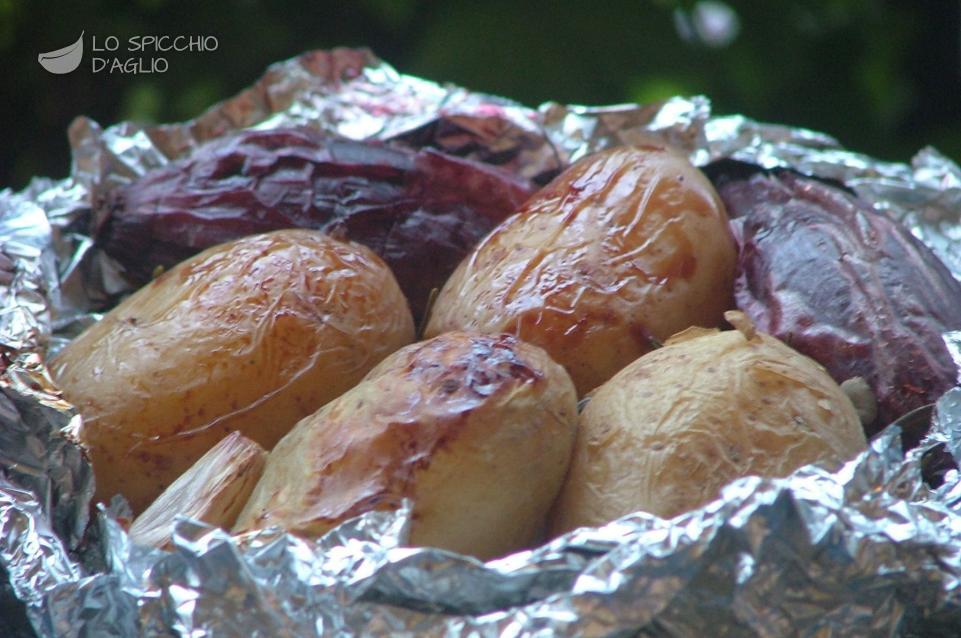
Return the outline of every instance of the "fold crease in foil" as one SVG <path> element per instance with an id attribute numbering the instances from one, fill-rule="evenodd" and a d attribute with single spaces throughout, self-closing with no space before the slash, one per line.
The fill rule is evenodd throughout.
<path id="1" fill-rule="evenodd" d="M 312 543 L 271 530 L 238 538 L 186 518 L 177 523 L 171 552 L 138 547 L 125 535 L 122 511 L 102 507 L 88 526 L 93 473 L 69 434 L 78 419 L 46 374 L 44 361 L 128 289 L 116 265 L 99 251 L 88 235 L 97 202 L 108 192 L 218 136 L 246 127 L 307 125 L 349 137 L 444 150 L 544 183 L 569 163 L 599 149 L 625 144 L 671 143 L 700 165 L 726 157 L 838 179 L 885 212 L 903 221 L 961 277 L 961 169 L 933 149 L 923 149 L 909 165 L 883 162 L 849 151 L 822 133 L 713 113 L 707 97 L 678 97 L 654 104 L 593 107 L 546 104 L 535 110 L 505 99 L 400 74 L 365 50 L 314 51 L 273 66 L 250 88 L 186 123 L 156 126 L 123 123 L 105 128 L 87 118 L 78 118 L 68 130 L 74 158 L 69 179 L 35 179 L 23 192 L 0 191 L 0 471 L 0 572 L 9 584 L 0 593 L 4 609 L 23 608 L 23 624 L 10 623 L 11 635 L 72 636 L 253 636 L 404 635 L 416 636 L 961 635 L 961 475 L 949 468 L 938 486 L 929 486 L 922 478 L 926 460 L 939 449 L 961 462 L 961 388 L 945 394 L 934 409 L 932 430 L 921 446 L 902 455 L 897 425 L 885 430 L 865 453 L 836 472 L 806 466 L 784 480 L 749 477 L 727 485 L 718 501 L 672 520 L 637 513 L 600 528 L 576 530 L 543 546 L 484 564 L 446 551 L 405 548 L 409 510 L 362 515 Z M 948 333 L 944 340 L 961 363 L 961 336 Z"/>

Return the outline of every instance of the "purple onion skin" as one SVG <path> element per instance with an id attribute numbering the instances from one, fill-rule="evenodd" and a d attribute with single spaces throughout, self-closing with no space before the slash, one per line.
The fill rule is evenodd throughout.
<path id="1" fill-rule="evenodd" d="M 460 261 L 485 234 L 520 206 L 534 192 L 531 184 L 487 166 L 431 150 L 413 150 L 331 137 L 306 128 L 245 131 L 204 145 L 188 157 L 150 172 L 131 185 L 113 190 L 98 207 L 96 237 L 98 244 L 122 265 L 134 284 L 145 284 L 158 266 L 167 268 L 208 247 L 251 234 L 293 227 L 318 229 L 371 247 L 392 269 L 418 320 L 433 288 L 440 288 Z"/>
<path id="2" fill-rule="evenodd" d="M 842 189 L 787 171 L 714 180 L 730 215 L 740 249 L 735 287 L 736 304 L 762 329 L 824 365 L 838 383 L 857 375 L 867 380 L 878 400 L 878 419 L 864 427 L 870 436 L 907 412 L 934 401 L 957 383 L 957 370 L 940 336 L 944 331 L 961 329 L 961 286 L 938 258 L 906 229 Z"/>

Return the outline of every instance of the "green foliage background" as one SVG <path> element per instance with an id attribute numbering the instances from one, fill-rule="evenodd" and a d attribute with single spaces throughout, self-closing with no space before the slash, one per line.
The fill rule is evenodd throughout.
<path id="1" fill-rule="evenodd" d="M 401 71 L 510 97 L 531 105 L 548 100 L 589 104 L 652 100 L 676 94 L 706 94 L 720 113 L 741 113 L 763 120 L 813 128 L 837 136 L 847 147 L 902 162 L 929 143 L 958 160 L 961 156 L 961 10 L 958 3 L 941 0 L 898 2 L 879 0 L 729 0 L 741 23 L 738 37 L 727 47 L 716 48 L 682 40 L 675 25 L 676 13 L 691 11 L 694 0 L 560 2 L 383 0 L 266 2 L 202 3 L 183 0 L 97 0 L 73 4 L 0 0 L 0 114 L 5 140 L 0 147 L 0 186 L 22 187 L 34 175 L 64 176 L 70 168 L 66 129 L 75 115 L 87 114 L 105 125 L 126 119 L 156 122 L 186 119 L 252 83 L 269 64 L 315 47 L 368 46 Z M 61 77 L 44 72 L 36 56 L 75 41 L 82 29 L 90 37 L 145 35 L 212 34 L 221 42 L 216 53 L 169 53 L 170 71 L 154 75 L 93 75 L 86 59 L 78 71 Z"/>

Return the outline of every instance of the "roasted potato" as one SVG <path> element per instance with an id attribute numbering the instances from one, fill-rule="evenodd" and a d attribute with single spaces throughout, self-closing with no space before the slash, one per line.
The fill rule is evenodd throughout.
<path id="1" fill-rule="evenodd" d="M 623 147 L 589 156 L 568 169 L 487 236 L 461 264 L 438 295 L 426 332 L 427 337 L 458 329 L 490 333 L 507 332 L 542 347 L 569 372 L 582 396 L 662 340 L 691 325 L 717 326 L 725 310 L 733 306 L 733 282 L 736 252 L 725 211 L 710 182 L 681 155 L 661 147 Z"/>
<path id="2" fill-rule="evenodd" d="M 440 547 L 486 559 L 526 547 L 540 540 L 549 510 L 568 467 L 575 434 L 576 394 L 569 376 L 543 350 L 506 335 L 484 335 L 455 332 L 406 347 L 386 359 L 357 386 L 302 421 L 271 452 L 263 475 L 234 529 L 239 532 L 276 525 L 301 536 L 318 537 L 338 524 L 365 511 L 397 508 L 405 497 L 413 502 L 411 544 Z"/>
<path id="3" fill-rule="evenodd" d="M 808 463 L 835 463 L 848 460 L 866 447 L 865 438 L 852 402 L 820 365 L 766 334 L 756 333 L 740 312 L 730 312 L 731 321 L 740 329 L 724 332 L 692 327 L 669 340 L 665 346 L 639 358 L 596 391 L 580 416 L 577 442 L 571 469 L 552 516 L 552 530 L 556 535 L 578 527 L 599 525 L 640 510 L 668 518 L 710 502 L 730 480 L 749 475 L 781 477 Z"/>
<path id="4" fill-rule="evenodd" d="M 97 485 L 96 498 L 103 501 L 120 492 L 138 514 L 167 486 L 229 432 L 236 430 L 269 449 L 300 419 L 353 386 L 384 357 L 414 339 L 413 322 L 404 297 L 387 266 L 366 247 L 334 240 L 316 231 L 290 230 L 250 237 L 209 249 L 180 264 L 132 295 L 66 347 L 51 363 L 51 370 L 66 399 L 75 405 L 84 419 L 76 434 L 91 454 Z"/>

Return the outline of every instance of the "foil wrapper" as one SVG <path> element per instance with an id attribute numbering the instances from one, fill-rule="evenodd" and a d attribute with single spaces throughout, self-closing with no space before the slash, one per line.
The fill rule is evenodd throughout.
<path id="1" fill-rule="evenodd" d="M 638 513 L 599 528 L 576 530 L 541 547 L 486 563 L 444 551 L 405 547 L 410 510 L 363 515 L 311 543 L 273 530 L 237 537 L 189 519 L 177 521 L 172 552 L 138 547 L 126 537 L 123 506 L 100 507 L 94 524 L 87 525 L 93 474 L 70 434 L 79 419 L 51 382 L 42 363 L 127 289 L 116 264 L 97 250 L 87 233 L 97 201 L 112 189 L 189 152 L 202 142 L 241 128 L 307 125 L 350 137 L 441 149 L 544 183 L 570 162 L 597 150 L 621 144 L 666 142 L 683 149 L 698 166 L 726 157 L 838 179 L 911 228 L 961 279 L 961 169 L 933 149 L 923 149 L 909 165 L 883 162 L 843 149 L 833 138 L 816 132 L 713 114 L 707 97 L 678 97 L 654 104 L 595 107 L 546 104 L 535 110 L 511 101 L 400 74 L 365 50 L 314 51 L 271 67 L 253 86 L 189 122 L 154 127 L 123 123 L 106 128 L 78 117 L 68 132 L 74 155 L 70 178 L 63 180 L 36 179 L 23 192 L 0 191 L 0 423 L 0 577 L 0 634 L 15 636 L 237 636 L 414 635 L 418 636 L 957 635 L 961 630 L 961 475 L 948 464 L 931 485 L 923 477 L 937 453 L 961 462 L 961 387 L 942 396 L 933 413 L 932 430 L 918 448 L 902 454 L 897 423 L 882 432 L 867 451 L 835 473 L 811 466 L 778 480 L 749 477 L 732 483 L 709 505 L 671 520 Z M 961 362 L 961 336 L 949 334 L 945 341 Z"/>

